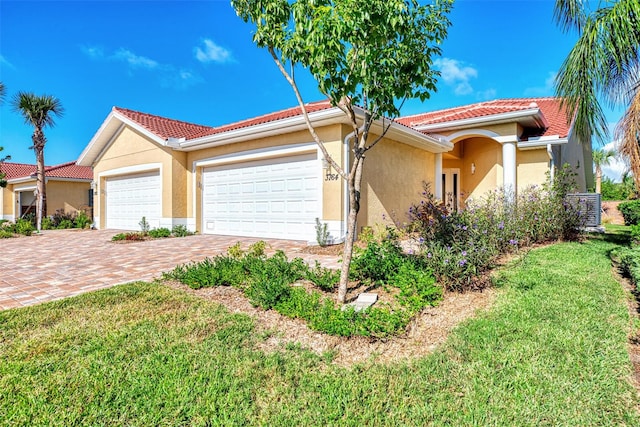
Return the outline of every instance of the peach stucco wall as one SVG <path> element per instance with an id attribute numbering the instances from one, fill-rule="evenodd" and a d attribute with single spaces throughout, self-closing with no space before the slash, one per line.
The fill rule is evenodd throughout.
<path id="1" fill-rule="evenodd" d="M 549 169 L 549 156 L 545 147 L 541 149 L 529 150 L 520 150 L 516 153 L 517 171 L 517 184 L 518 188 L 525 188 L 534 185 L 541 185 L 546 182 Z"/>
<path id="2" fill-rule="evenodd" d="M 84 181 L 74 181 L 48 180 L 46 185 L 47 205 L 47 210 L 46 215 L 53 215 L 57 210 L 62 210 L 67 213 L 74 213 L 88 206 L 89 198 L 90 182 Z M 3 191 L 3 199 L 1 216 L 10 216 L 15 218 L 19 212 L 17 192 L 26 191 L 32 192 L 36 185 L 35 179 L 13 185 L 9 184 Z"/>
<path id="3" fill-rule="evenodd" d="M 105 227 L 105 195 L 103 191 L 107 177 L 99 178 L 100 174 L 122 168 L 155 163 L 162 164 L 162 216 L 166 218 L 186 218 L 188 205 L 185 191 L 187 179 L 186 161 L 187 157 L 186 153 L 175 152 L 170 148 L 161 146 L 129 127 L 124 127 L 122 131 L 115 137 L 113 142 L 106 149 L 94 166 L 94 179 L 97 183 L 94 201 L 95 205 L 94 209 L 95 213 L 100 219 L 100 229 Z"/>
<path id="4" fill-rule="evenodd" d="M 361 203 L 361 209 L 358 216 L 358 223 L 359 227 L 388 223 L 392 221 L 399 225 L 408 221 L 407 214 L 408 209 L 412 203 L 419 202 L 423 188 L 423 182 L 430 182 L 433 186 L 435 169 L 435 154 L 388 139 L 383 139 L 366 154 L 363 175 Z"/>

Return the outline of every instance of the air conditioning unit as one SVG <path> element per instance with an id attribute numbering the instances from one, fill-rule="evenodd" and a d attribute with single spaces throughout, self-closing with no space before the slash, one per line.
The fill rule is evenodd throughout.
<path id="1" fill-rule="evenodd" d="M 586 212 L 586 216 L 585 227 L 598 227 L 601 223 L 601 195 L 596 193 L 576 193 L 567 195 L 567 199 L 573 204 L 579 204 L 581 212 Z"/>

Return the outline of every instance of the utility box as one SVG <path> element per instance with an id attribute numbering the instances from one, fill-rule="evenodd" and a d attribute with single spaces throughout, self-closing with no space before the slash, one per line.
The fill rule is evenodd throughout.
<path id="1" fill-rule="evenodd" d="M 575 193 L 567 195 L 567 198 L 571 203 L 580 205 L 581 211 L 586 213 L 585 227 L 598 227 L 601 223 L 601 195 L 597 193 Z"/>

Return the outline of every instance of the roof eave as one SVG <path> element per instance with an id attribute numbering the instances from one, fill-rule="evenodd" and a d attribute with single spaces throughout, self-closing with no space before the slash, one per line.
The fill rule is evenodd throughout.
<path id="1" fill-rule="evenodd" d="M 442 131 L 456 129 L 461 129 L 474 127 L 480 125 L 499 124 L 523 120 L 528 118 L 534 121 L 539 127 L 543 128 L 548 127 L 547 120 L 539 107 L 529 109 L 489 115 L 485 116 L 469 118 L 429 124 L 413 126 L 416 130 L 425 132 L 436 131 Z"/>
<path id="2" fill-rule="evenodd" d="M 80 155 L 76 163 L 78 166 L 93 166 L 95 162 L 99 159 L 112 140 L 113 135 L 120 130 L 122 124 L 129 126 L 158 144 L 162 146 L 167 146 L 167 141 L 161 137 L 120 113 L 114 107 L 91 140 Z"/>
<path id="3" fill-rule="evenodd" d="M 298 131 L 308 129 L 303 115 L 296 116 L 232 130 L 185 141 L 180 143 L 180 149 L 184 151 L 191 151 L 255 139 L 257 137 L 265 137 Z M 311 122 L 316 126 L 320 126 L 341 123 L 347 123 L 345 114 L 337 106 L 329 109 L 313 112 L 308 114 Z"/>

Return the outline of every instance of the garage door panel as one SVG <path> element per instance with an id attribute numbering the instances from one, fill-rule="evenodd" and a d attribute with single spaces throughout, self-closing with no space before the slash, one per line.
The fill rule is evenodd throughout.
<path id="1" fill-rule="evenodd" d="M 321 175 L 320 166 L 315 154 L 276 159 L 258 162 L 251 162 L 207 168 L 203 172 L 203 228 L 205 233 L 233 235 L 311 240 L 315 235 L 315 218 L 320 216 L 320 185 Z"/>
<path id="2" fill-rule="evenodd" d="M 161 217 L 161 196 L 159 171 L 149 173 L 107 178 L 105 187 L 106 221 L 106 229 L 140 230 L 139 223 L 143 215 L 150 224 L 158 224 Z"/>

